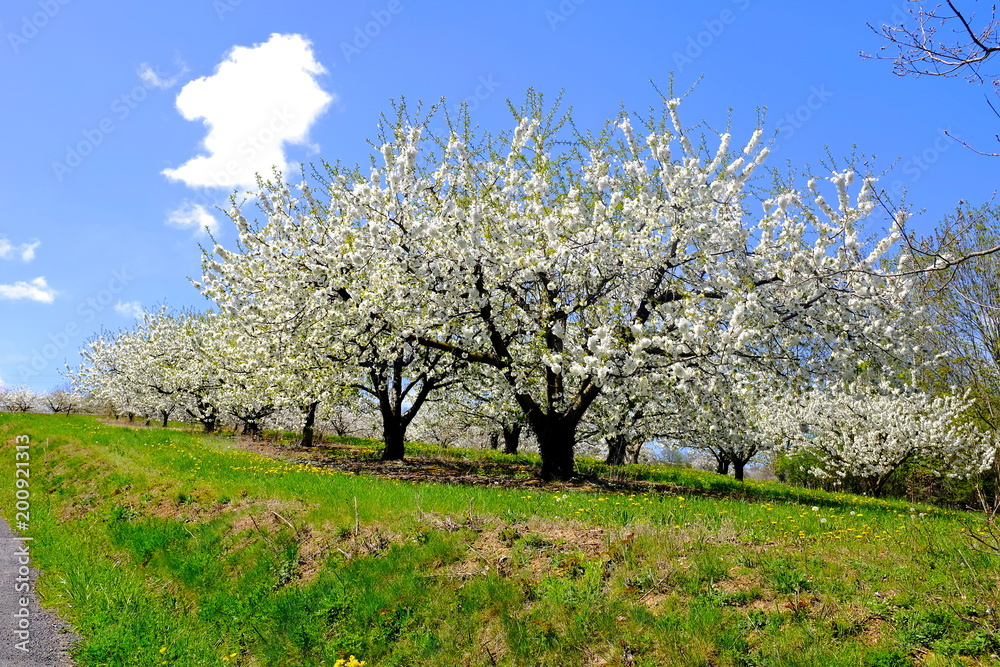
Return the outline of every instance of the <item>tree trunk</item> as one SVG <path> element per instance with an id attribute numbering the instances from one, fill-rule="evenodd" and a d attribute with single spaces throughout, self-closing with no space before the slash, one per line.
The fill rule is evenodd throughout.
<path id="1" fill-rule="evenodd" d="M 731 461 L 727 456 L 723 454 L 716 455 L 717 461 L 717 468 L 716 473 L 724 475 L 728 475 Z"/>
<path id="2" fill-rule="evenodd" d="M 498 433 L 494 432 L 489 435 L 489 449 L 494 450 L 499 450 L 499 441 L 500 437 Z"/>
<path id="3" fill-rule="evenodd" d="M 504 453 L 513 455 L 517 454 L 523 427 L 521 424 L 515 424 L 509 427 L 504 426 L 502 432 L 504 443 Z"/>
<path id="4" fill-rule="evenodd" d="M 622 434 L 618 434 L 609 438 L 608 445 L 608 451 L 605 463 L 611 466 L 620 466 L 625 464 L 626 460 L 628 441 L 626 437 Z"/>
<path id="5" fill-rule="evenodd" d="M 382 461 L 395 461 L 404 459 L 405 451 L 405 435 L 406 427 L 401 424 L 398 418 L 391 414 L 388 415 L 383 412 L 383 430 L 385 446 L 381 458 Z"/>
<path id="6" fill-rule="evenodd" d="M 732 461 L 733 465 L 734 473 L 735 480 L 740 482 L 744 481 L 744 470 L 746 462 L 741 460 L 736 460 Z"/>
<path id="7" fill-rule="evenodd" d="M 299 447 L 308 448 L 313 446 L 314 436 L 314 428 L 316 415 L 319 403 L 319 400 L 309 404 L 306 415 L 302 433 L 302 438 Z"/>
<path id="8" fill-rule="evenodd" d="M 402 354 L 390 364 L 374 365 L 369 369 L 370 389 L 365 389 L 378 399 L 380 413 L 382 418 L 385 447 L 381 457 L 382 461 L 403 460 L 405 455 L 405 438 L 406 430 L 433 389 L 438 386 L 438 379 L 422 374 L 407 385 L 404 371 L 408 362 Z M 419 385 L 415 393 L 410 392 Z M 404 411 L 405 404 L 409 405 Z"/>
<path id="9" fill-rule="evenodd" d="M 217 429 L 217 416 L 210 416 L 204 417 L 201 421 L 203 428 L 204 433 L 214 433 Z"/>
<path id="10" fill-rule="evenodd" d="M 574 474 L 574 455 L 576 422 L 571 423 L 562 415 L 535 414 L 530 418 L 532 429 L 538 441 L 542 462 L 540 477 L 543 481 L 552 481 L 556 480 L 565 481 L 570 480 Z"/>

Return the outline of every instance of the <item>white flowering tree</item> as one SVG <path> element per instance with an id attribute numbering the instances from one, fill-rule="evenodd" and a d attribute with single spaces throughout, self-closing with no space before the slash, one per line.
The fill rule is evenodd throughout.
<path id="1" fill-rule="evenodd" d="M 873 387 L 857 382 L 844 386 L 811 389 L 798 395 L 787 394 L 772 402 L 761 427 L 788 452 L 807 453 L 818 462 L 809 472 L 821 478 L 844 480 L 850 478 L 860 480 L 871 495 L 879 495 L 894 472 L 907 462 L 917 460 L 928 464 L 940 476 L 964 478 L 985 470 L 994 460 L 998 444 L 995 432 L 980 429 L 970 417 L 972 402 L 967 395 L 933 395 L 913 389 L 896 388 L 885 385 Z"/>
<path id="2" fill-rule="evenodd" d="M 577 435 L 579 443 L 589 443 L 595 455 L 603 455 L 606 464 L 616 466 L 639 462 L 645 445 L 657 439 L 682 440 L 686 435 L 678 431 L 677 427 L 679 407 L 672 392 L 659 392 L 644 390 L 641 379 L 633 383 L 606 387 L 590 408 L 579 426 Z"/>
<path id="3" fill-rule="evenodd" d="M 440 412 L 447 415 L 447 419 L 456 426 L 487 434 L 487 447 L 498 450 L 503 442 L 503 453 L 516 455 L 522 443 L 524 428 L 524 418 L 505 384 L 491 368 L 479 365 L 462 374 L 460 380 L 434 400 L 442 405 Z"/>
<path id="4" fill-rule="evenodd" d="M 727 475 L 731 465 L 736 481 L 743 481 L 746 467 L 755 457 L 771 452 L 776 444 L 774 434 L 765 427 L 772 412 L 780 408 L 773 397 L 786 395 L 792 389 L 776 381 L 774 377 L 750 375 L 741 375 L 737 369 L 731 369 L 725 378 L 715 378 L 714 382 L 689 385 L 686 395 L 686 406 L 677 412 L 676 429 L 684 433 L 689 447 L 709 453 L 718 462 L 717 471 Z"/>
<path id="5" fill-rule="evenodd" d="M 262 341 L 288 339 L 295 351 L 288 360 L 275 360 L 270 371 L 314 381 L 316 373 L 326 376 L 321 385 L 336 387 L 340 393 L 358 392 L 378 406 L 384 441 L 383 460 L 403 459 L 407 429 L 432 392 L 453 382 L 459 361 L 442 352 L 418 345 L 412 336 L 404 335 L 389 325 L 386 311 L 398 296 L 392 294 L 392 280 L 376 262 L 365 262 L 349 253 L 357 212 L 344 210 L 345 202 L 333 199 L 321 205 L 309 188 L 303 186 L 296 195 L 277 179 L 262 183 L 258 204 L 266 220 L 259 224 L 249 221 L 235 200 L 230 214 L 240 233 L 234 252 L 217 244 L 203 255 L 204 277 L 196 286 L 252 337 Z"/>
<path id="6" fill-rule="evenodd" d="M 41 397 L 34 391 L 26 386 L 20 386 L 18 387 L 0 387 L 0 410 L 8 412 L 19 412 L 21 413 L 30 412 L 39 408 Z"/>
<path id="7" fill-rule="evenodd" d="M 330 166 L 321 188 L 265 183 L 260 198 L 269 221 L 253 227 L 234 209 L 243 252 L 231 253 L 217 247 L 206 263 L 205 292 L 225 308 L 262 309 L 281 322 L 321 305 L 334 313 L 327 322 L 331 355 L 347 361 L 345 341 L 363 344 L 353 356 L 386 365 L 416 364 L 372 382 L 400 394 L 407 381 L 417 384 L 409 403 L 418 407 L 427 392 L 455 373 L 440 354 L 459 363 L 489 365 L 506 387 L 538 442 L 544 480 L 572 477 L 578 428 L 594 401 L 611 388 L 637 384 L 650 396 L 667 396 L 736 364 L 791 376 L 853 376 L 864 361 L 909 356 L 920 311 L 899 307 L 914 284 L 912 278 L 885 272 L 883 261 L 897 239 L 896 231 L 869 243 L 863 227 L 872 215 L 871 181 L 846 170 L 810 182 L 799 190 L 785 185 L 762 202 L 752 192 L 750 180 L 767 155 L 759 128 L 741 148 L 732 149 L 728 133 L 696 144 L 678 116 L 679 99 L 663 99 L 663 115 L 644 121 L 641 136 L 626 113 L 594 135 L 577 133 L 570 118 L 531 94 L 514 113 L 514 130 L 497 136 L 475 135 L 466 116 L 449 123 L 445 136 L 431 136 L 436 114 L 411 115 L 401 106 L 395 119 L 384 120 L 369 173 Z M 274 281 L 257 292 L 247 277 L 247 258 L 266 263 L 258 275 Z"/>
<path id="8" fill-rule="evenodd" d="M 73 391 L 71 386 L 67 384 L 56 388 L 42 397 L 42 402 L 52 413 L 59 414 L 70 414 L 81 411 L 84 407 L 84 402 L 82 397 Z"/>
<path id="9" fill-rule="evenodd" d="M 220 378 L 218 369 L 204 352 L 205 345 L 216 341 L 217 323 L 211 314 L 179 313 L 173 314 L 163 310 L 156 313 L 146 313 L 142 321 L 132 330 L 105 332 L 94 337 L 81 352 L 83 361 L 78 369 L 67 374 L 76 390 L 91 396 L 94 400 L 114 405 L 119 413 L 156 418 L 164 425 L 176 410 L 182 411 L 209 431 L 216 429 L 220 415 Z"/>

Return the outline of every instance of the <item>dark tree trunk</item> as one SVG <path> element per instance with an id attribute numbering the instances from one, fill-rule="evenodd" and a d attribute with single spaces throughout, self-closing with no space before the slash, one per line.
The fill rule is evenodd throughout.
<path id="1" fill-rule="evenodd" d="M 395 363 L 386 367 L 372 369 L 370 373 L 379 401 L 379 409 L 382 419 L 384 447 L 381 457 L 381 461 L 392 461 L 403 460 L 405 456 L 405 434 L 408 423 L 403 414 L 403 381 L 402 372 L 404 365 L 402 358 L 398 358 Z"/>
<path id="2" fill-rule="evenodd" d="M 391 414 L 387 415 L 383 411 L 383 430 L 385 446 L 381 458 L 382 461 L 395 461 L 404 459 L 405 451 L 405 438 L 406 426 L 400 423 L 399 418 Z"/>
<path id="3" fill-rule="evenodd" d="M 728 458 L 733 464 L 735 480 L 740 482 L 744 481 L 744 477 L 745 467 L 756 454 L 757 452 L 755 447 L 750 452 L 743 455 L 739 455 L 732 453 L 728 454 Z"/>
<path id="4" fill-rule="evenodd" d="M 210 404 L 199 399 L 197 406 L 197 413 L 190 409 L 186 409 L 186 413 L 203 426 L 204 433 L 212 433 L 216 431 L 218 426 L 218 412 L 216 408 Z"/>
<path id="5" fill-rule="evenodd" d="M 716 455 L 717 461 L 717 468 L 716 473 L 724 475 L 728 475 L 731 461 L 727 456 L 723 454 Z"/>
<path id="6" fill-rule="evenodd" d="M 498 433 L 494 432 L 489 435 L 489 448 L 492 450 L 499 450 L 499 443 L 500 437 Z"/>
<path id="7" fill-rule="evenodd" d="M 168 422 L 169 414 L 165 412 L 162 412 L 162 428 L 167 428 L 168 424 Z"/>
<path id="8" fill-rule="evenodd" d="M 405 437 L 407 428 L 426 400 L 432 390 L 439 386 L 439 380 L 424 373 L 408 383 L 403 373 L 409 362 L 402 354 L 390 364 L 372 366 L 369 370 L 370 388 L 363 388 L 377 398 L 383 426 L 383 437 L 385 445 L 381 458 L 384 461 L 403 460 L 405 455 Z M 404 403 L 408 403 L 409 407 L 404 412 Z"/>
<path id="9" fill-rule="evenodd" d="M 315 401 L 310 403 L 306 411 L 305 422 L 303 428 L 300 446 L 305 448 L 312 447 L 314 443 L 314 430 L 315 420 L 319 402 Z"/>
<path id="10" fill-rule="evenodd" d="M 214 433 L 217 429 L 217 419 L 214 417 L 207 417 L 201 420 L 203 427 L 203 431 L 206 433 Z"/>
<path id="11" fill-rule="evenodd" d="M 530 418 L 532 429 L 538 441 L 542 462 L 540 473 L 540 477 L 543 481 L 570 480 L 574 474 L 574 458 L 575 436 L 577 422 L 568 420 L 564 415 L 548 415 L 537 413 Z"/>
<path id="12" fill-rule="evenodd" d="M 737 482 L 743 482 L 743 474 L 747 465 L 753 457 L 757 455 L 757 447 L 752 447 L 749 452 L 745 452 L 741 454 L 737 454 L 733 452 L 729 452 L 724 454 L 733 464 L 733 474 Z"/>
<path id="13" fill-rule="evenodd" d="M 520 438 L 523 428 L 522 424 L 515 424 L 509 427 L 503 427 L 502 433 L 504 441 L 504 453 L 513 455 L 517 454 L 520 442 Z"/>
<path id="14" fill-rule="evenodd" d="M 627 455 L 628 441 L 626 437 L 622 434 L 617 434 L 609 439 L 608 444 L 608 451 L 605 463 L 612 466 L 620 466 L 625 464 Z"/>

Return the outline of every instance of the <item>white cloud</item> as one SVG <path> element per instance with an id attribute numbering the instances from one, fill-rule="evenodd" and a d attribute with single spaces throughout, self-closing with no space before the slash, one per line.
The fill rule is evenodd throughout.
<path id="1" fill-rule="evenodd" d="M 167 220 L 168 225 L 182 229 L 193 229 L 197 236 L 205 235 L 206 231 L 214 235 L 218 232 L 219 224 L 216 218 L 202 205 L 185 202 L 182 206 L 170 213 Z"/>
<path id="2" fill-rule="evenodd" d="M 167 89 L 175 85 L 178 81 L 188 70 L 187 66 L 180 63 L 181 69 L 174 75 L 170 77 L 164 77 L 153 67 L 147 63 L 141 63 L 138 73 L 141 79 L 148 87 L 152 88 Z"/>
<path id="3" fill-rule="evenodd" d="M 6 285 L 0 284 L 0 299 L 7 299 L 12 300 L 27 299 L 44 303 L 52 303 L 57 293 L 57 292 L 49 287 L 44 277 L 39 277 L 29 282 L 21 281 L 17 282 L 12 285 Z"/>
<path id="4" fill-rule="evenodd" d="M 234 47 L 212 76 L 197 79 L 186 84 L 177 96 L 176 106 L 184 118 L 190 120 L 202 119 L 209 131 L 202 145 L 204 152 L 177 168 L 162 171 L 168 178 L 181 181 L 192 187 L 256 187 L 256 173 L 269 177 L 273 168 L 288 172 L 284 144 L 309 145 L 308 131 L 335 98 L 316 82 L 316 76 L 327 72 L 315 58 L 309 41 L 298 34 L 272 34 L 267 42 L 249 47 Z"/>
<path id="5" fill-rule="evenodd" d="M 40 244 L 39 240 L 29 244 L 13 245 L 7 238 L 0 238 L 0 259 L 9 259 L 19 255 L 22 262 L 30 262 L 35 256 L 35 250 Z"/>
<path id="6" fill-rule="evenodd" d="M 119 300 L 115 305 L 114 308 L 117 313 L 125 317 L 132 317 L 138 319 L 142 317 L 144 311 L 140 302 L 136 301 L 124 302 Z"/>

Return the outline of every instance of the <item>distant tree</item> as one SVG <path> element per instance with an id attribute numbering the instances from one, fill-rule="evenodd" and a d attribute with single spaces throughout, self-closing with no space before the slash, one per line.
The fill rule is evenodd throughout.
<path id="1" fill-rule="evenodd" d="M 762 429 L 787 452 L 806 454 L 815 464 L 809 472 L 817 477 L 855 483 L 868 494 L 879 496 L 894 473 L 906 463 L 919 460 L 931 466 L 934 474 L 945 477 L 966 478 L 986 470 L 997 455 L 996 432 L 979 428 L 969 417 L 972 404 L 966 395 L 935 395 L 910 388 L 901 388 L 857 382 L 809 389 L 799 393 L 776 397 L 765 414 Z"/>
<path id="2" fill-rule="evenodd" d="M 993 428 L 1000 428 L 1000 255 L 991 253 L 970 258 L 946 274 L 931 274 L 921 297 L 934 324 L 929 330 L 932 351 L 942 357 L 928 376 L 933 387 L 942 391 L 954 386 L 969 388 L 979 417 Z M 955 255 L 967 254 L 978 249 L 994 247 L 1000 244 L 1000 208 L 982 207 L 977 208 L 961 207 L 943 222 L 933 243 L 940 247 L 949 247 Z"/>
<path id="3" fill-rule="evenodd" d="M 145 314 L 143 320 L 134 329 L 103 333 L 94 337 L 81 352 L 83 361 L 77 370 L 68 370 L 67 374 L 76 390 L 110 406 L 114 413 L 156 419 L 165 425 L 174 410 L 179 410 L 211 432 L 217 428 L 221 416 L 219 399 L 220 381 L 218 369 L 204 353 L 204 342 L 213 340 L 219 322 L 210 314 L 198 314 L 189 312 L 171 313 L 163 312 Z"/>
<path id="4" fill-rule="evenodd" d="M 6 388 L 0 389 L 0 410 L 11 412 L 17 412 L 24 413 L 32 411 L 39 407 L 40 399 L 38 394 L 26 386 Z"/>
<path id="5" fill-rule="evenodd" d="M 45 406 L 54 413 L 72 414 L 74 412 L 79 412 L 83 406 L 83 402 L 82 397 L 73 392 L 72 387 L 68 386 L 59 387 L 42 397 L 42 401 Z"/>

